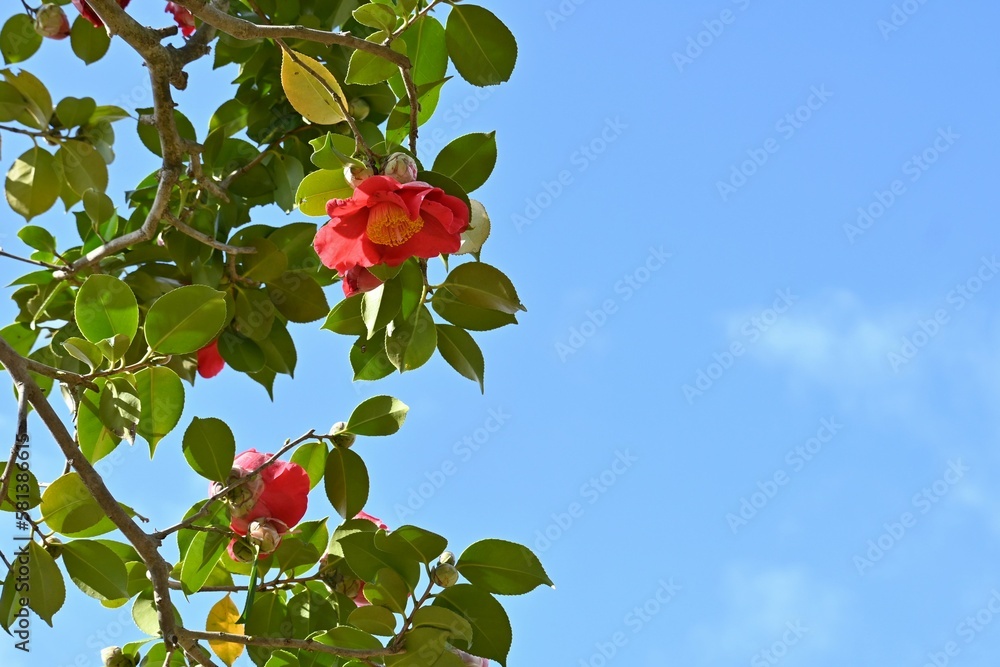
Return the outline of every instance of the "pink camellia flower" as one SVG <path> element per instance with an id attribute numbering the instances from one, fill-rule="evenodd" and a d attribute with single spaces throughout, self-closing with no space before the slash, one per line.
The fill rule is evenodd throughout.
<path id="1" fill-rule="evenodd" d="M 397 266 L 411 257 L 431 258 L 444 253 L 455 253 L 461 246 L 461 234 L 469 225 L 469 209 L 462 200 L 419 180 L 403 185 L 393 178 L 382 175 L 369 178 L 359 184 L 351 198 L 330 200 L 326 207 L 331 221 L 319 230 L 314 240 L 314 246 L 323 263 L 343 275 L 356 267 L 368 267 L 381 264 Z"/>
<path id="2" fill-rule="evenodd" d="M 164 11 L 173 15 L 175 22 L 180 29 L 183 36 L 188 37 L 194 33 L 196 28 L 194 17 L 192 13 L 186 8 L 181 6 L 174 2 L 167 2 L 166 7 Z"/>
<path id="3" fill-rule="evenodd" d="M 232 511 L 230 528 L 240 536 L 246 536 L 252 522 L 259 519 L 266 519 L 272 522 L 279 522 L 289 529 L 297 524 L 306 513 L 310 483 L 308 475 L 302 467 L 294 463 L 278 460 L 262 470 L 254 481 L 244 484 L 235 491 L 238 497 L 229 501 Z M 234 460 L 232 479 L 245 476 L 265 463 L 273 455 L 252 449 L 238 455 Z M 213 496 L 220 491 L 219 485 L 216 481 L 210 486 L 209 493 Z"/>
<path id="4" fill-rule="evenodd" d="M 382 281 L 373 274 L 365 267 L 356 266 L 346 272 L 342 277 L 342 285 L 345 296 L 349 297 L 355 294 L 371 291 L 381 285 Z"/>
<path id="5" fill-rule="evenodd" d="M 72 4 L 76 7 L 83 17 L 95 26 L 99 28 L 104 26 L 103 22 L 97 14 L 93 10 L 88 3 L 83 0 L 72 0 Z M 117 0 L 119 6 L 123 9 L 128 6 L 130 0 Z"/>
<path id="6" fill-rule="evenodd" d="M 466 667 L 488 667 L 489 663 L 489 659 L 474 656 L 454 647 L 449 646 L 449 649 L 458 656 Z"/>
<path id="7" fill-rule="evenodd" d="M 36 32 L 44 37 L 57 40 L 63 39 L 69 36 L 71 31 L 69 22 L 65 13 L 59 5 L 48 3 L 42 5 L 35 14 L 35 20 L 34 27 Z"/>
<path id="8" fill-rule="evenodd" d="M 197 371 L 200 376 L 207 379 L 217 376 L 222 371 L 225 366 L 225 362 L 221 356 L 218 349 L 218 339 L 217 339 L 197 352 Z"/>

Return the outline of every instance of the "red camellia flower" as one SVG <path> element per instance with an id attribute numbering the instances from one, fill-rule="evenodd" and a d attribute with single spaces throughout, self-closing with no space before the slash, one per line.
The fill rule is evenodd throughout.
<path id="1" fill-rule="evenodd" d="M 212 378 L 219 374 L 225 366 L 225 362 L 218 351 L 218 341 L 217 339 L 197 352 L 197 370 L 199 375 L 204 378 Z"/>
<path id="2" fill-rule="evenodd" d="M 93 10 L 88 3 L 83 0 L 72 0 L 72 4 L 80 11 L 81 15 L 95 26 L 99 28 L 104 26 L 103 22 L 100 18 Z M 123 9 L 128 6 L 130 0 L 117 0 L 119 6 Z"/>
<path id="3" fill-rule="evenodd" d="M 234 532 L 242 536 L 246 535 L 251 522 L 258 519 L 266 519 L 283 524 L 289 529 L 297 524 L 306 512 L 310 487 L 310 480 L 305 470 L 297 464 L 279 460 L 260 471 L 257 483 L 246 483 L 243 488 L 250 487 L 253 493 L 252 497 L 242 499 L 238 507 L 234 507 L 230 526 Z M 252 449 L 238 455 L 234 461 L 234 473 L 241 476 L 253 471 L 273 455 Z M 213 495 L 220 490 L 214 483 L 209 492 Z"/>
<path id="4" fill-rule="evenodd" d="M 176 23 L 185 37 L 191 36 L 194 32 L 196 28 L 194 17 L 190 10 L 173 2 L 167 2 L 165 12 L 172 14 Z"/>
<path id="5" fill-rule="evenodd" d="M 426 183 L 418 181 L 402 184 L 388 176 L 373 176 L 362 182 L 350 199 L 335 199 L 326 203 L 330 222 L 320 229 L 314 240 L 314 247 L 325 265 L 336 270 L 343 276 L 356 267 L 368 267 L 381 264 L 397 266 L 411 257 L 431 258 L 444 253 L 455 253 L 461 246 L 461 234 L 469 225 L 469 209 L 462 200 Z"/>
<path id="6" fill-rule="evenodd" d="M 366 267 L 356 266 L 346 272 L 342 278 L 342 286 L 346 298 L 356 294 L 370 291 L 381 285 L 382 281 L 373 274 Z"/>

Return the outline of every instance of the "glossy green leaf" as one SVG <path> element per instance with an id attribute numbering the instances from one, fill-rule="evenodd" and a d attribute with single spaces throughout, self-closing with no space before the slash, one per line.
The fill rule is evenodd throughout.
<path id="1" fill-rule="evenodd" d="M 325 316 L 329 310 L 328 302 L 322 289 L 315 279 L 303 271 L 288 271 L 278 279 L 269 283 L 267 287 L 268 295 L 280 313 L 291 322 L 302 323 L 312 322 Z"/>
<path id="2" fill-rule="evenodd" d="M 471 654 L 494 660 L 505 666 L 512 641 L 512 631 L 508 617 L 500 603 L 487 592 L 470 584 L 458 584 L 440 592 L 433 602 L 433 606 L 442 606 L 456 612 L 466 619 L 472 627 L 473 639 L 467 650 Z"/>
<path id="3" fill-rule="evenodd" d="M 472 627 L 466 619 L 457 613 L 443 606 L 425 606 L 415 611 L 412 617 L 412 627 L 429 627 L 447 631 L 452 639 L 461 641 L 468 645 L 473 639 Z"/>
<path id="4" fill-rule="evenodd" d="M 468 262 L 457 267 L 450 273 L 444 283 L 444 287 L 463 304 L 480 308 L 497 311 L 513 315 L 517 312 L 526 310 L 522 304 L 510 279 L 496 268 L 481 262 Z"/>
<path id="5" fill-rule="evenodd" d="M 71 540 L 62 546 L 62 560 L 71 579 L 86 595 L 104 600 L 114 600 L 130 597 L 127 590 L 128 574 L 124 562 L 119 555 L 106 546 L 96 541 L 84 540 Z"/>
<path id="6" fill-rule="evenodd" d="M 26 13 L 16 13 L 5 22 L 0 32 L 0 52 L 3 56 L 5 63 L 9 65 L 27 60 L 38 50 L 42 43 L 43 37 L 35 31 L 33 18 Z"/>
<path id="7" fill-rule="evenodd" d="M 484 381 L 485 361 L 481 350 L 471 335 L 463 329 L 453 325 L 437 324 L 437 347 L 443 358 L 459 373 L 463 376 L 479 383 L 482 392 L 484 390 Z"/>
<path id="8" fill-rule="evenodd" d="M 367 469 L 362 458 L 352 450 L 344 447 L 334 447 L 327 457 L 324 479 L 326 492 L 332 506 L 345 519 L 352 519 L 363 509 L 369 494 L 369 478 Z"/>
<path id="9" fill-rule="evenodd" d="M 360 336 L 351 348 L 349 355 L 350 362 L 354 373 L 353 380 L 374 381 L 386 377 L 393 373 L 396 369 L 386 353 L 385 342 L 385 334 L 384 330 L 375 335 L 370 341 L 365 335 Z"/>
<path id="10" fill-rule="evenodd" d="M 42 148 L 33 147 L 19 157 L 12 165 L 6 176 L 6 197 L 9 204 L 14 211 L 29 220 L 49 210 L 58 198 L 60 181 L 55 158 Z"/>
<path id="11" fill-rule="evenodd" d="M 386 330 L 386 354 L 395 367 L 402 372 L 413 370 L 425 364 L 433 355 L 437 345 L 437 330 L 430 312 L 425 306 L 421 305 L 414 316 L 408 319 L 397 318 L 390 323 Z"/>
<path id="12" fill-rule="evenodd" d="M 460 573 L 473 584 L 493 593 L 507 595 L 523 595 L 540 585 L 554 586 L 538 559 L 527 547 L 515 543 L 497 539 L 487 539 L 474 543 L 463 552 L 456 566 Z"/>
<path id="13" fill-rule="evenodd" d="M 448 17 L 446 32 L 448 52 L 459 74 L 468 82 L 478 86 L 497 85 L 510 79 L 517 57 L 517 45 L 513 34 L 492 12 L 480 6 L 463 4 L 454 6 Z"/>
<path id="14" fill-rule="evenodd" d="M 86 125 L 90 120 L 97 108 L 96 101 L 90 97 L 79 98 L 73 97 L 66 97 L 59 102 L 56 106 L 55 113 L 60 122 L 64 127 L 71 128 Z"/>
<path id="15" fill-rule="evenodd" d="M 363 606 L 351 611 L 349 618 L 350 624 L 370 634 L 382 636 L 393 636 L 397 625 L 397 618 L 389 609 L 379 606 Z"/>
<path id="16" fill-rule="evenodd" d="M 184 408 L 185 394 L 183 385 L 177 374 L 169 368 L 159 366 L 141 370 L 135 374 L 136 387 L 141 406 L 140 418 L 136 431 L 149 442 L 151 456 L 160 440 L 171 432 L 179 422 Z"/>
<path id="17" fill-rule="evenodd" d="M 291 462 L 298 464 L 305 470 L 310 480 L 310 489 L 314 488 L 323 477 L 326 468 L 329 451 L 329 447 L 323 442 L 306 443 L 298 447 L 293 453 L 291 457 Z"/>
<path id="18" fill-rule="evenodd" d="M 23 469 L 15 462 L 15 470 L 11 472 L 9 486 L 6 497 L 0 505 L 0 511 L 9 512 L 25 512 L 39 505 L 41 498 L 39 485 L 35 475 L 29 470 Z M 0 476 L 6 470 L 7 461 L 0 461 Z"/>
<path id="19" fill-rule="evenodd" d="M 42 518 L 51 529 L 59 533 L 68 534 L 78 533 L 94 526 L 105 517 L 105 513 L 88 490 L 77 472 L 72 472 L 59 477 L 47 487 L 42 497 L 41 506 Z"/>
<path id="20" fill-rule="evenodd" d="M 464 303 L 443 286 L 435 291 L 431 304 L 435 312 L 445 320 L 463 329 L 478 331 L 492 330 L 510 324 L 517 324 L 515 315 L 504 312 L 480 307 Z"/>
<path id="21" fill-rule="evenodd" d="M 488 133 L 474 133 L 465 135 L 454 140 L 442 149 L 434 161 L 432 170 L 452 179 L 468 193 L 474 191 L 486 182 L 494 169 L 497 158 L 497 148 L 495 132 Z"/>
<path id="22" fill-rule="evenodd" d="M 361 436 L 385 436 L 395 434 L 405 421 L 409 407 L 398 399 L 388 396 L 376 396 L 366 400 L 357 406 L 352 413 L 347 423 L 347 431 Z"/>
<path id="23" fill-rule="evenodd" d="M 376 573 L 374 582 L 365 585 L 363 592 L 366 599 L 374 605 L 385 607 L 396 613 L 404 613 L 410 592 L 408 585 L 398 573 L 392 568 L 382 568 Z"/>
<path id="24" fill-rule="evenodd" d="M 85 64 L 89 65 L 101 59 L 108 51 L 110 44 L 110 38 L 105 28 L 99 28 L 94 26 L 80 15 L 74 20 L 71 31 L 70 40 L 72 50 Z"/>
<path id="25" fill-rule="evenodd" d="M 150 348 L 162 354 L 187 354 L 197 351 L 214 340 L 226 322 L 227 309 L 223 293 L 202 285 L 189 285 L 172 290 L 155 301 L 147 313 L 145 324 L 145 336 Z"/>
<path id="26" fill-rule="evenodd" d="M 229 426 L 221 420 L 214 418 L 201 418 L 195 417 L 185 432 L 182 447 L 185 458 L 194 471 L 210 480 L 225 483 L 231 473 L 236 451 L 235 439 Z"/>
<path id="27" fill-rule="evenodd" d="M 199 531 L 195 535 L 183 556 L 180 575 L 180 581 L 187 595 L 199 591 L 206 583 L 226 549 L 230 536 L 216 532 L 205 532 Z"/>
<path id="28" fill-rule="evenodd" d="M 362 5 L 357 9 L 354 10 L 353 15 L 356 20 L 363 25 L 375 28 L 389 33 L 396 29 L 397 19 L 396 13 L 390 5 L 372 3 Z"/>
<path id="29" fill-rule="evenodd" d="M 29 562 L 28 590 L 31 594 L 26 596 L 28 600 L 28 606 L 43 620 L 51 627 L 54 614 L 62 607 L 65 601 L 66 593 L 65 586 L 62 574 L 51 555 L 37 542 L 31 541 L 28 546 Z"/>
<path id="30" fill-rule="evenodd" d="M 295 198 L 301 212 L 306 215 L 315 216 L 321 216 L 326 215 L 326 203 L 332 199 L 342 199 L 352 197 L 353 189 L 347 181 L 342 169 L 321 169 L 306 175 L 300 183 L 296 192 Z"/>
<path id="31" fill-rule="evenodd" d="M 402 295 L 401 284 L 397 281 L 389 281 L 362 295 L 361 312 L 369 338 L 376 332 L 386 327 L 396 316 L 400 312 L 402 301 Z"/>
<path id="32" fill-rule="evenodd" d="M 117 334 L 124 334 L 130 341 L 134 338 L 138 328 L 139 314 L 136 298 L 129 285 L 111 275 L 96 274 L 88 277 L 77 293 L 74 312 L 77 325 L 88 341 L 95 344 L 105 339 L 113 337 Z"/>
<path id="33" fill-rule="evenodd" d="M 63 347 L 68 354 L 87 365 L 92 372 L 101 366 L 105 359 L 104 353 L 98 346 L 86 340 L 76 337 L 71 337 L 62 342 Z"/>
<path id="34" fill-rule="evenodd" d="M 339 302 L 330 312 L 322 328 L 344 335 L 364 335 L 368 329 L 365 325 L 361 310 L 363 294 L 356 294 Z"/>

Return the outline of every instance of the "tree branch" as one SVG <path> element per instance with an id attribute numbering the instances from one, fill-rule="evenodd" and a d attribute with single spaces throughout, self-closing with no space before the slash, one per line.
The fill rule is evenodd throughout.
<path id="1" fill-rule="evenodd" d="M 233 255 L 238 254 L 253 254 L 257 252 L 257 248 L 230 245 L 219 241 L 210 236 L 191 227 L 177 218 L 172 213 L 167 212 L 164 216 L 169 224 L 188 236 L 197 240 L 211 247 Z"/>
<path id="2" fill-rule="evenodd" d="M 267 648 L 301 649 L 338 656 L 349 659 L 363 659 L 383 657 L 398 654 L 403 651 L 389 649 L 370 650 L 341 648 L 320 643 L 310 639 L 303 640 L 280 637 L 261 637 L 220 632 L 204 632 L 180 629 L 180 636 L 186 638 L 214 641 L 222 641 Z"/>
<path id="3" fill-rule="evenodd" d="M 28 405 L 23 385 L 16 384 L 18 398 L 17 425 L 14 444 L 0 481 L 0 503 L 6 501 L 13 472 L 19 453 L 29 439 L 27 425 L 27 411 Z M 16 508 L 16 504 L 12 500 L 12 504 Z"/>

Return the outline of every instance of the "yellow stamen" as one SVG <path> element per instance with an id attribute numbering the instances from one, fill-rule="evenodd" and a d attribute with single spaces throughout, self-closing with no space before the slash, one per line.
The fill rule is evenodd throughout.
<path id="1" fill-rule="evenodd" d="M 374 243 L 393 247 L 401 245 L 422 229 L 424 222 L 419 216 L 416 220 L 411 220 L 404 209 L 393 203 L 380 203 L 371 208 L 366 229 L 367 236 Z"/>

